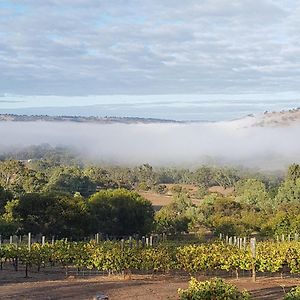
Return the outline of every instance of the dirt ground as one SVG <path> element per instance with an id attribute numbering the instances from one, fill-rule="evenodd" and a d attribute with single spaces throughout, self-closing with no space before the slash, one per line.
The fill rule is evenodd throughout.
<path id="1" fill-rule="evenodd" d="M 177 288 L 187 288 L 189 277 L 185 276 L 168 277 L 161 275 L 151 278 L 151 276 L 141 275 L 134 275 L 131 280 L 115 276 L 99 276 L 80 278 L 75 278 L 71 276 L 65 280 L 63 273 L 52 274 L 38 273 L 31 273 L 29 278 L 24 278 L 24 273 L 5 270 L 0 271 L 0 299 L 32 299 L 36 300 L 47 299 L 71 299 L 75 300 L 92 299 L 97 294 L 102 292 L 109 297 L 109 300 L 132 299 L 142 300 L 161 299 L 165 300 L 178 299 Z M 278 300 L 283 298 L 284 290 L 287 291 L 292 287 L 300 284 L 300 279 L 292 278 L 281 279 L 276 277 L 270 278 L 260 277 L 254 284 L 250 277 L 245 277 L 238 280 L 234 279 L 225 279 L 238 286 L 241 290 L 246 289 L 250 291 L 254 299 L 271 300 Z M 204 277 L 198 277 L 199 281 L 205 279 Z"/>

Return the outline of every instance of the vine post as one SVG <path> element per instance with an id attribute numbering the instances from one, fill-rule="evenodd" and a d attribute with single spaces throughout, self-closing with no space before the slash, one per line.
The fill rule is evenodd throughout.
<path id="1" fill-rule="evenodd" d="M 256 238 L 254 237 L 250 239 L 250 248 L 253 260 L 252 269 L 252 279 L 254 283 L 256 280 Z"/>
<path id="2" fill-rule="evenodd" d="M 31 248 L 31 234 L 29 231 L 28 236 L 28 249 L 30 252 Z"/>

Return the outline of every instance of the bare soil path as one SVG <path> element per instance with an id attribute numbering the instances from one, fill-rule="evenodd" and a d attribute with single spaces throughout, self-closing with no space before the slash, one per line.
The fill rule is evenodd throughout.
<path id="1" fill-rule="evenodd" d="M 92 299 L 97 293 L 102 292 L 108 296 L 110 300 L 130 299 L 143 300 L 165 300 L 178 299 L 177 288 L 187 288 L 189 277 L 184 276 L 180 277 L 171 277 L 159 276 L 152 278 L 149 276 L 134 275 L 131 280 L 126 280 L 121 277 L 113 276 L 109 277 L 105 276 L 99 276 L 84 278 L 76 278 L 72 277 L 64 279 L 62 274 L 44 274 L 32 273 L 30 278 L 25 279 L 22 273 L 2 270 L 0 273 L 0 300 L 13 299 L 30 299 L 34 300 L 51 299 L 66 299 L 81 300 Z M 253 283 L 250 278 L 246 277 L 238 280 L 228 279 L 225 280 L 238 286 L 241 290 L 246 289 L 250 291 L 254 299 L 271 300 L 281 300 L 284 294 L 284 290 L 288 291 L 292 287 L 296 285 L 300 285 L 300 280 L 291 278 L 284 279 L 276 278 L 258 278 L 257 282 Z M 197 279 L 205 279 L 201 277 Z"/>

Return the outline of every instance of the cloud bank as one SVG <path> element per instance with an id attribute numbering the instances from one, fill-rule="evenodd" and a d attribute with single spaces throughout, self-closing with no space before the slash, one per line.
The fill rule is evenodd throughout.
<path id="1" fill-rule="evenodd" d="M 271 128 L 249 127 L 248 119 L 238 121 L 213 123 L 175 124 L 132 124 L 128 125 L 118 124 L 103 125 L 97 124 L 89 124 L 41 122 L 1 122 L 0 127 L 0 136 L 5 137 L 0 142 L 0 152 L 10 146 L 18 146 L 22 147 L 35 144 L 49 143 L 54 146 L 59 145 L 70 146 L 81 152 L 83 157 L 103 162 L 129 165 L 147 163 L 157 166 L 168 166 L 173 165 L 192 167 L 205 163 L 229 164 L 262 169 L 281 169 L 294 162 L 300 162 L 300 142 L 297 138 L 300 129 L 300 125 L 289 127 L 277 127 Z"/>
<path id="2" fill-rule="evenodd" d="M 0 8 L 0 93 L 24 94 L 31 95 L 41 94 L 62 95 L 129 94 L 232 93 L 255 93 L 293 91 L 299 92 L 300 70 L 300 2 L 291 0 L 245 0 L 241 1 L 223 0 L 190 0 L 184 1 L 164 0 L 126 0 L 101 1 L 95 0 L 1 0 Z"/>

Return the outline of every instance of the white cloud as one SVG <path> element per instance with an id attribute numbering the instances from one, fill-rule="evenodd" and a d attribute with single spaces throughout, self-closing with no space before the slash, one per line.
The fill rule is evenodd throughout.
<path id="1" fill-rule="evenodd" d="M 0 61 L 0 93 L 31 94 L 79 95 L 96 94 L 136 94 L 217 93 L 251 93 L 293 91 L 299 92 L 300 68 L 300 34 L 299 30 L 300 4 L 295 1 L 271 0 L 190 0 L 184 1 L 168 0 L 164 1 L 154 0 L 114 0 L 110 1 L 82 0 L 3 0 L 4 6 L 0 6 Z"/>

